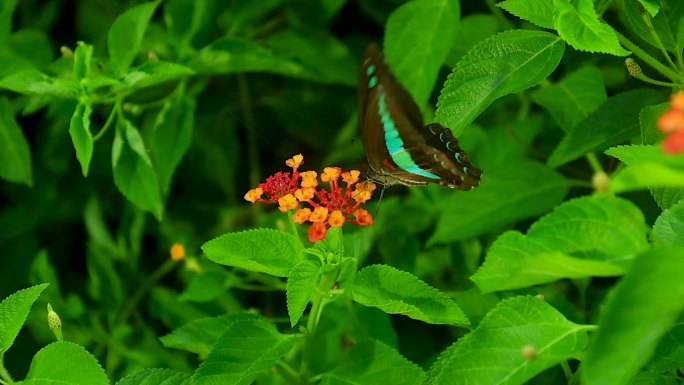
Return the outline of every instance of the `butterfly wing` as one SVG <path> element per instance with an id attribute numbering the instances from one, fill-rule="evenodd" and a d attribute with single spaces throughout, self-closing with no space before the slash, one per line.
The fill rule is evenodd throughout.
<path id="1" fill-rule="evenodd" d="M 371 171 L 371 177 L 384 185 L 401 184 L 409 186 L 423 185 L 432 182 L 462 189 L 469 189 L 479 184 L 480 170 L 472 165 L 449 129 L 435 123 L 424 127 L 421 113 L 411 96 L 396 79 L 391 72 L 377 46 L 373 44 L 367 47 L 364 53 L 360 69 L 358 91 L 360 125 L 365 152 Z"/>

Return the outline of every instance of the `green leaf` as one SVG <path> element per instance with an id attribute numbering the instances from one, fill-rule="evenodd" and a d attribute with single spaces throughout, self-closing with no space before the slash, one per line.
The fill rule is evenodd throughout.
<path id="1" fill-rule="evenodd" d="M 578 158 L 591 151 L 602 151 L 610 146 L 615 145 L 639 135 L 639 114 L 642 108 L 659 102 L 662 98 L 660 94 L 651 89 L 636 89 L 612 97 L 597 110 L 579 124 L 563 138 L 548 160 L 548 164 L 552 167 L 556 167 Z"/>
<path id="2" fill-rule="evenodd" d="M 677 14 L 676 8 L 681 6 L 675 2 L 671 2 L 666 5 L 667 9 L 657 9 L 657 4 L 646 6 L 647 2 L 641 1 L 628 1 L 624 3 L 624 14 L 630 26 L 634 31 L 636 35 L 652 46 L 659 49 L 662 47 L 671 52 L 676 53 L 676 46 L 674 34 L 676 33 L 676 24 L 671 24 L 668 20 L 668 16 L 673 16 Z M 674 22 L 681 24 L 675 16 Z"/>
<path id="3" fill-rule="evenodd" d="M 599 68 L 592 66 L 586 66 L 565 76 L 560 82 L 541 88 L 533 94 L 534 101 L 544 107 L 554 118 L 565 132 L 569 132 L 607 100 L 607 96 Z"/>
<path id="4" fill-rule="evenodd" d="M 611 191 L 618 193 L 646 188 L 663 187 L 684 187 L 684 156 L 671 156 L 662 152 L 659 147 L 631 145 L 632 146 L 618 146 L 606 150 L 606 154 L 617 158 L 629 166 L 620 169 L 611 177 Z"/>
<path id="5" fill-rule="evenodd" d="M 83 177 L 87 176 L 90 162 L 92 157 L 94 144 L 93 137 L 90 130 L 90 117 L 92 113 L 92 108 L 90 104 L 79 103 L 76 108 L 71 118 L 69 131 L 76 154 L 82 169 Z"/>
<path id="6" fill-rule="evenodd" d="M 127 69 L 133 62 L 142 44 L 144 34 L 155 10 L 160 1 L 154 1 L 134 6 L 118 16 L 109 29 L 107 41 L 107 46 L 110 57 L 110 63 L 113 73 L 118 77 L 122 77 Z"/>
<path id="7" fill-rule="evenodd" d="M 680 201 L 679 203 L 663 211 L 660 216 L 656 219 L 653 229 L 654 242 L 658 244 L 684 246 L 684 201 Z"/>
<path id="8" fill-rule="evenodd" d="M 445 63 L 450 67 L 454 67 L 461 58 L 473 47 L 479 42 L 488 38 L 500 31 L 497 18 L 491 14 L 471 14 L 463 17 L 460 21 L 460 27 L 457 36 L 453 41 L 453 45 Z"/>
<path id="9" fill-rule="evenodd" d="M 454 301 L 445 294 L 427 284 L 409 273 L 401 271 L 387 265 L 371 265 L 358 272 L 352 287 L 352 296 L 353 300 L 365 306 L 376 307 L 390 314 L 402 314 L 414 319 L 434 324 L 468 325 L 470 321 Z"/>
<path id="10" fill-rule="evenodd" d="M 169 369 L 151 368 L 147 368 L 125 377 L 118 381 L 115 385 L 190 385 L 190 374 Z"/>
<path id="11" fill-rule="evenodd" d="M 559 312 L 546 303 L 534 297 L 526 296 L 510 298 L 502 301 L 485 316 L 477 328 L 459 340 L 441 354 L 428 373 L 426 384 L 432 385 L 487 384 L 522 384 L 539 373 L 564 361 L 575 357 L 582 353 L 587 343 L 586 327 L 570 322 Z M 531 359 L 524 357 L 525 351 L 535 357 Z"/>
<path id="12" fill-rule="evenodd" d="M 32 184 L 32 172 L 30 148 L 21 128 L 16 121 L 10 101 L 5 96 L 0 99 L 0 177 L 8 181 L 16 183 L 24 183 L 31 187 Z"/>
<path id="13" fill-rule="evenodd" d="M 485 261 L 480 268 L 471 278 L 484 293 L 496 291 L 517 289 L 555 281 L 564 278 L 581 278 L 595 276 L 615 276 L 625 273 L 623 265 L 648 247 L 645 219 L 639 209 L 630 202 L 619 198 L 596 195 L 587 197 L 577 198 L 566 202 L 532 225 L 526 236 L 516 231 L 506 232 L 494 242 L 487 253 Z"/>
<path id="14" fill-rule="evenodd" d="M 14 12 L 17 2 L 17 0 L 6 0 L 0 3 L 0 46 L 4 45 L 5 41 L 11 34 L 13 25 L 12 20 Z"/>
<path id="15" fill-rule="evenodd" d="M 641 132 L 642 144 L 655 144 L 661 141 L 664 136 L 657 127 L 657 120 L 664 112 L 670 108 L 670 103 L 663 103 L 644 107 L 641 111 L 639 117 Z"/>
<path id="16" fill-rule="evenodd" d="M 188 97 L 168 98 L 157 115 L 153 130 L 152 145 L 152 152 L 163 193 L 168 193 L 173 175 L 190 145 L 193 127 L 195 123 L 194 118 L 196 106 L 194 99 Z"/>
<path id="17" fill-rule="evenodd" d="M 276 361 L 289 352 L 297 339 L 297 336 L 280 334 L 270 321 L 263 319 L 243 320 L 232 323 L 219 338 L 210 354 L 193 375 L 193 384 L 200 385 L 213 384 L 236 385 L 249 385 L 258 374 L 265 372 L 272 368 Z"/>
<path id="18" fill-rule="evenodd" d="M 269 229 L 257 229 L 235 233 L 225 234 L 205 243 L 201 248 L 209 259 L 220 264 L 238 267 L 257 272 L 261 272 L 280 277 L 287 277 L 291 268 L 301 260 L 303 255 L 303 250 L 301 242 L 291 234 Z"/>
<path id="19" fill-rule="evenodd" d="M 79 86 L 73 81 L 53 78 L 36 70 L 27 70 L 14 73 L 0 80 L 0 88 L 4 88 L 21 94 L 30 95 L 49 96 L 76 99 L 79 92 Z"/>
<path id="20" fill-rule="evenodd" d="M 28 315 L 32 305 L 48 285 L 46 282 L 17 292 L 4 299 L 0 304 L 0 356 L 10 348 L 19 332 Z"/>
<path id="21" fill-rule="evenodd" d="M 426 104 L 435 84 L 439 70 L 447 57 L 458 32 L 460 13 L 460 5 L 458 0 L 414 0 L 406 3 L 397 8 L 388 18 L 385 29 L 384 50 L 388 62 L 399 80 L 412 95 L 418 106 L 422 107 Z"/>
<path id="22" fill-rule="evenodd" d="M 544 79 L 555 69 L 563 55 L 564 45 L 560 38 L 547 32 L 524 30 L 513 30 L 498 34 L 478 44 L 460 60 L 445 83 L 438 100 L 436 115 L 438 121 L 446 126 L 450 127 L 456 136 L 496 99 L 512 93 L 520 92 L 537 84 Z"/>
<path id="23" fill-rule="evenodd" d="M 613 290 L 602 311 L 598 321 L 599 330 L 593 337 L 580 369 L 583 384 L 627 384 L 652 355 L 659 340 L 674 324 L 678 316 L 684 308 L 684 282 L 681 278 L 684 274 L 684 249 L 679 247 L 669 247 L 652 249 L 636 258 L 630 271 Z"/>
<path id="24" fill-rule="evenodd" d="M 615 31 L 608 25 L 602 22 L 594 9 L 594 5 L 592 0 L 554 0 L 554 10 L 553 19 L 555 28 L 563 39 L 574 48 L 580 51 L 595 52 L 606 53 L 619 56 L 625 56 L 630 54 L 630 52 L 622 48 L 619 43 Z"/>
<path id="25" fill-rule="evenodd" d="M 156 173 L 148 156 L 141 136 L 137 129 L 126 119 L 120 116 L 117 120 L 117 127 L 112 149 L 112 162 L 115 185 L 126 198 L 140 208 L 154 214 L 157 219 L 161 220 L 163 209 L 160 190 Z"/>
<path id="26" fill-rule="evenodd" d="M 219 270 L 220 271 L 206 271 L 191 278 L 190 282 L 188 283 L 187 287 L 179 297 L 179 301 L 203 302 L 207 302 L 215 300 L 223 294 L 225 293 L 228 283 L 229 276 L 227 272 Z"/>
<path id="27" fill-rule="evenodd" d="M 381 384 L 406 385 L 421 384 L 426 375 L 420 367 L 408 360 L 395 350 L 380 341 L 366 340 L 356 344 L 350 349 L 345 357 L 332 371 L 322 374 L 322 385 L 342 385 Z"/>
<path id="28" fill-rule="evenodd" d="M 673 327 L 665 334 L 656 347 L 653 358 L 646 367 L 646 370 L 650 370 L 659 372 L 674 371 L 684 366 L 684 345 L 680 343 L 684 338 L 684 324 L 680 318 Z"/>
<path id="29" fill-rule="evenodd" d="M 575 279 L 596 276 L 601 277 L 622 275 L 626 271 L 620 267 L 607 262 L 577 258 L 547 246 L 544 242 L 533 237 L 526 236 L 516 231 L 508 231 L 503 234 L 493 243 L 488 252 L 484 263 L 470 279 L 485 293 L 523 288 L 567 278 Z"/>
<path id="30" fill-rule="evenodd" d="M 313 29 L 304 29 L 300 30 L 284 30 L 269 36 L 265 43 L 284 59 L 300 63 L 322 80 L 329 83 L 336 83 L 354 86 L 357 80 L 357 58 L 353 56 L 345 44 L 325 30 Z"/>
<path id="31" fill-rule="evenodd" d="M 190 322 L 166 335 L 159 338 L 162 343 L 165 347 L 174 348 L 191 352 L 199 355 L 203 360 L 207 356 L 218 339 L 231 324 L 240 321 L 258 320 L 262 317 L 252 314 L 237 314 L 235 315 L 225 315 L 217 317 L 196 319 Z"/>
<path id="32" fill-rule="evenodd" d="M 177 52 L 179 52 L 181 57 L 185 56 L 186 50 L 190 49 L 193 38 L 202 27 L 206 17 L 209 15 L 209 8 L 207 3 L 190 0 L 170 0 L 165 2 L 163 9 L 164 13 L 164 18 L 169 35 L 172 37 L 171 41 L 176 40 L 174 43 Z M 231 18 L 231 26 L 234 20 Z"/>
<path id="33" fill-rule="evenodd" d="M 307 79 L 321 81 L 320 77 L 298 62 L 286 59 L 272 50 L 261 45 L 251 40 L 236 38 L 222 38 L 216 40 L 211 44 L 195 54 L 187 65 L 197 73 L 206 74 L 220 74 L 242 72 L 266 72 Z"/>
<path id="34" fill-rule="evenodd" d="M 109 379 L 102 368 L 94 357 L 80 345 L 70 342 L 62 341 L 51 343 L 34 355 L 28 374 L 22 384 L 29 385 L 61 384 L 80 385 L 109 385 Z M 65 359 L 68 359 L 68 365 L 65 365 Z"/>
<path id="35" fill-rule="evenodd" d="M 289 273 L 286 289 L 287 301 L 287 308 L 292 328 L 298 323 L 306 308 L 306 307 L 314 293 L 315 288 L 321 273 L 321 268 L 320 263 L 308 260 L 302 260 L 293 266 Z"/>
<path id="36" fill-rule="evenodd" d="M 149 61 L 137 67 L 132 68 L 126 75 L 123 81 L 130 89 L 138 89 L 171 81 L 186 78 L 194 73 L 191 69 L 182 65 L 174 63 L 158 61 Z"/>
<path id="37" fill-rule="evenodd" d="M 467 239 L 498 229 L 503 225 L 545 213 L 561 202 L 567 192 L 569 184 L 563 177 L 544 165 L 529 160 L 508 162 L 487 170 L 483 173 L 480 187 L 467 192 L 459 191 L 452 192 L 443 202 L 437 226 L 428 244 L 444 243 Z"/>
<path id="38" fill-rule="evenodd" d="M 74 53 L 74 62 L 73 69 L 74 77 L 79 80 L 86 78 L 90 75 L 90 69 L 93 51 L 93 46 L 84 43 L 79 41 L 76 49 Z"/>
<path id="39" fill-rule="evenodd" d="M 554 29 L 553 18 L 553 10 L 554 12 L 553 2 L 548 0 L 505 0 L 495 5 L 504 9 L 510 13 L 520 18 L 543 28 L 550 29 Z"/>

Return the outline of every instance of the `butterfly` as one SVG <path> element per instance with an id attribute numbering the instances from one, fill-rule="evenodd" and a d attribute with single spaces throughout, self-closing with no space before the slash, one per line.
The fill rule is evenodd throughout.
<path id="1" fill-rule="evenodd" d="M 471 164 L 467 155 L 460 147 L 450 129 L 434 122 L 423 127 L 423 118 L 420 110 L 410 95 L 392 74 L 376 44 L 370 44 L 364 51 L 359 74 L 358 93 L 360 129 L 366 157 L 370 168 L 367 173 L 371 180 L 386 186 L 399 184 L 409 186 L 417 186 L 435 182 L 456 189 L 469 190 L 479 185 L 481 170 Z"/>

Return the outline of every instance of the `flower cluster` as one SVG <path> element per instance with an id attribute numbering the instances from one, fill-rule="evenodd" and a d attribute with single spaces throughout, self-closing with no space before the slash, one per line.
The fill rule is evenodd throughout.
<path id="1" fill-rule="evenodd" d="M 312 243 L 325 238 L 329 227 L 341 227 L 346 221 L 361 226 L 366 226 L 373 223 L 373 219 L 369 212 L 359 206 L 369 200 L 376 187 L 373 182 L 359 182 L 360 171 L 356 170 L 344 172 L 338 167 L 326 167 L 320 175 L 313 171 L 297 171 L 303 163 L 303 156 L 299 153 L 286 161 L 287 166 L 292 167 L 292 172 L 279 172 L 269 177 L 256 188 L 248 191 L 243 198 L 250 202 L 277 202 L 280 212 L 288 212 L 293 210 L 292 219 L 295 223 L 302 224 L 310 222 L 308 229 L 308 238 Z M 328 189 L 319 188 L 319 180 L 328 185 Z"/>
<path id="2" fill-rule="evenodd" d="M 673 94 L 670 101 L 671 107 L 660 116 L 657 123 L 659 130 L 664 133 L 666 137 L 662 143 L 662 148 L 665 153 L 673 154 L 677 154 L 684 151 L 684 92 L 678 92 Z"/>

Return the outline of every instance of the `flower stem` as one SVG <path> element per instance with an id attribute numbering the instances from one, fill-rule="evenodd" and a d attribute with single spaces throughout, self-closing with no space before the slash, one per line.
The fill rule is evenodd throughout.
<path id="1" fill-rule="evenodd" d="M 618 37 L 619 42 L 647 64 L 668 78 L 676 82 L 680 83 L 684 82 L 684 76 L 672 70 L 658 61 L 617 31 L 615 31 Z"/>
<path id="2" fill-rule="evenodd" d="M 304 375 L 308 369 L 308 365 L 310 361 L 313 352 L 314 338 L 314 334 L 322 313 L 323 308 L 325 304 L 325 300 L 331 285 L 328 278 L 332 276 L 328 274 L 323 274 L 319 281 L 312 300 L 312 307 L 307 320 L 305 344 L 302 359 L 300 370 L 300 375 Z"/>
<path id="3" fill-rule="evenodd" d="M 250 182 L 250 186 L 255 186 L 259 183 L 260 177 L 259 172 L 260 166 L 257 141 L 254 129 L 255 125 L 254 110 L 253 112 L 250 96 L 249 86 L 247 78 L 244 74 L 238 74 L 237 78 L 239 93 L 239 97 L 242 119 L 244 120 L 245 132 L 247 143 L 248 158 L 250 173 L 249 178 Z"/>
<path id="4" fill-rule="evenodd" d="M 597 173 L 598 172 L 602 172 L 604 171 L 595 153 L 591 152 L 585 155 L 585 156 L 593 171 Z"/>
<path id="5" fill-rule="evenodd" d="M 288 210 L 287 213 L 291 230 L 294 236 L 298 239 L 300 239 L 299 236 L 296 225 L 292 218 L 293 212 L 292 214 L 292 210 Z"/>
<path id="6" fill-rule="evenodd" d="M 136 290 L 122 309 L 117 320 L 117 323 L 126 322 L 144 295 L 148 290 L 152 286 L 167 274 L 177 265 L 178 261 L 175 261 L 169 258 L 150 275 Z"/>

